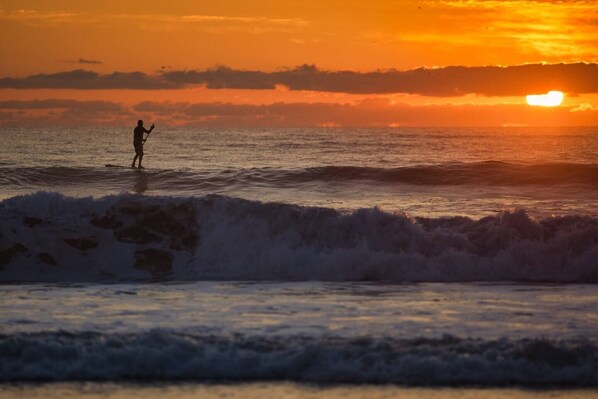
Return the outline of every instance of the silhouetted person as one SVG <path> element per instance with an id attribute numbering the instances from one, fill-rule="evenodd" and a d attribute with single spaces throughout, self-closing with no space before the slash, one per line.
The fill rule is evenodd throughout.
<path id="1" fill-rule="evenodd" d="M 139 159 L 138 168 L 143 169 L 142 164 L 141 166 L 143 156 L 144 154 L 143 150 L 143 146 L 145 141 L 143 135 L 145 133 L 149 134 L 154 128 L 154 124 L 151 125 L 150 130 L 146 130 L 143 126 L 143 120 L 138 120 L 137 126 L 134 130 L 134 140 L 133 142 L 135 150 L 136 155 L 134 157 L 131 167 L 136 168 L 135 164 L 138 157 Z"/>

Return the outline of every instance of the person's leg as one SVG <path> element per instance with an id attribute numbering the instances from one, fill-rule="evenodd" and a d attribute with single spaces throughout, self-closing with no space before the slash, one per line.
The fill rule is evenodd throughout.
<path id="1" fill-rule="evenodd" d="M 141 164 L 142 162 L 143 154 L 142 152 L 139 156 L 139 160 L 138 167 L 140 169 L 144 168 L 144 166 L 143 168 Z"/>
<path id="2" fill-rule="evenodd" d="M 135 143 L 134 146 L 136 155 L 135 156 L 133 160 L 132 166 L 134 169 L 136 160 L 139 159 L 139 163 L 138 165 L 140 168 L 143 155 L 143 145 L 140 143 Z"/>

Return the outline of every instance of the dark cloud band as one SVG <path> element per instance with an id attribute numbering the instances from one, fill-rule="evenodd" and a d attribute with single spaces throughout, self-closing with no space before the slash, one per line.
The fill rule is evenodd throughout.
<path id="1" fill-rule="evenodd" d="M 174 89 L 181 88 L 181 86 L 167 81 L 161 76 L 148 75 L 141 72 L 116 72 L 109 74 L 101 75 L 95 72 L 83 70 L 75 70 L 71 71 L 52 74 L 39 74 L 21 78 L 6 78 L 0 79 L 0 88 L 25 89 L 70 89 L 91 90 L 114 89 L 151 90 L 160 89 Z"/>
<path id="2" fill-rule="evenodd" d="M 80 70 L 50 74 L 41 74 L 20 78 L 0 78 L 0 88 L 27 89 L 43 88 L 92 90 L 97 89 L 131 89 L 136 90 L 179 89 L 202 85 L 210 89 L 234 89 L 263 90 L 274 89 L 278 84 L 293 90 L 299 90 L 356 94 L 385 94 L 400 93 L 430 96 L 450 97 L 471 94 L 490 96 L 516 96 L 553 90 L 560 90 L 571 94 L 598 93 L 598 63 L 576 63 L 572 64 L 534 64 L 502 67 L 496 66 L 469 67 L 461 66 L 452 66 L 440 68 L 422 68 L 406 71 L 389 70 L 369 72 L 321 70 L 312 65 L 305 65 L 289 70 L 270 72 L 237 70 L 225 67 L 200 71 L 172 71 L 154 75 L 150 75 L 140 72 L 118 72 L 102 75 L 90 71 Z"/>
<path id="3" fill-rule="evenodd" d="M 77 61 L 78 63 L 83 64 L 102 64 L 102 61 L 89 59 L 81 58 L 80 57 Z"/>
<path id="4" fill-rule="evenodd" d="M 386 126 L 490 126 L 513 125 L 548 126 L 593 126 L 598 117 L 598 110 L 590 108 L 558 107 L 553 108 L 531 107 L 524 104 L 468 105 L 424 105 L 418 106 L 396 103 L 380 98 L 366 99 L 352 104 L 342 103 L 282 103 L 260 104 L 146 102 L 130 105 L 101 101 L 83 101 L 58 99 L 23 101 L 0 101 L 0 126 L 108 126 L 133 127 L 138 119 L 150 120 L 160 126 L 243 127 L 298 127 L 331 126 L 381 127 Z"/>

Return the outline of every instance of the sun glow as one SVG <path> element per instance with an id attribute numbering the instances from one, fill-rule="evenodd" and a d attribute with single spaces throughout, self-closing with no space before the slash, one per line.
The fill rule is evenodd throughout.
<path id="1" fill-rule="evenodd" d="M 546 94 L 532 95 L 527 95 L 526 98 L 527 104 L 531 106 L 536 106 L 553 107 L 558 106 L 562 103 L 564 96 L 563 92 L 557 91 L 550 91 Z"/>

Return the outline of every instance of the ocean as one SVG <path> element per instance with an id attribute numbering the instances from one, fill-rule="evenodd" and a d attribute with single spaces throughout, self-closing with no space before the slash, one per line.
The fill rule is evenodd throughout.
<path id="1" fill-rule="evenodd" d="M 598 392 L 598 128 L 529 128 L 239 129 L 157 128 L 145 142 L 144 170 L 132 169 L 132 128 L 0 128 L 0 397 L 265 397 L 387 397 L 474 398 L 595 397 Z"/>

